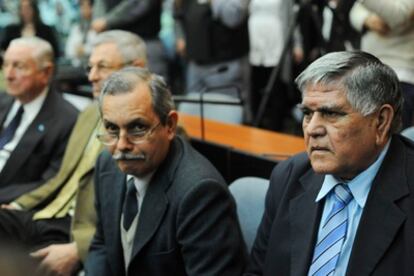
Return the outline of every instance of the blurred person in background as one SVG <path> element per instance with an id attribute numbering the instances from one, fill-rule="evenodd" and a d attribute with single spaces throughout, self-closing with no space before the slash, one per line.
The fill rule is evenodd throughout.
<path id="1" fill-rule="evenodd" d="M 361 50 L 368 52 L 376 56 L 385 63 L 392 67 L 398 76 L 404 99 L 403 111 L 403 129 L 414 125 L 414 15 L 414 1 L 410 0 L 397 0 L 393 1 L 381 0 L 368 0 L 361 2 L 356 2 L 351 10 L 350 17 L 351 22 L 355 29 L 362 33 L 361 46 Z"/>
<path id="2" fill-rule="evenodd" d="M 2 127 L 0 134 L 0 203 L 8 202 L 25 193 L 38 187 L 57 173 L 59 169 L 70 133 L 75 123 L 78 111 L 62 97 L 61 93 L 51 86 L 51 81 L 55 67 L 52 46 L 46 41 L 36 37 L 23 37 L 12 40 L 4 55 L 4 61 L 2 66 L 5 78 L 6 93 L 0 93 L 0 123 Z"/>
<path id="3" fill-rule="evenodd" d="M 92 6 L 93 0 L 79 0 L 80 14 L 80 19 L 78 23 L 73 25 L 70 30 L 69 36 L 66 42 L 65 49 L 65 57 L 70 60 L 71 64 L 76 67 L 78 67 L 86 64 L 92 49 L 93 41 L 97 34 L 94 30 L 90 29 L 92 20 Z"/>
<path id="4" fill-rule="evenodd" d="M 250 68 L 248 58 L 249 47 L 248 18 L 248 0 L 176 0 L 175 4 L 177 24 L 177 34 L 180 38 L 177 42 L 177 50 L 183 54 L 187 60 L 186 93 L 199 92 L 206 89 L 218 86 L 231 86 L 221 92 L 233 96 L 239 97 L 237 92 L 241 91 L 241 96 L 244 102 L 244 122 L 250 122 L 252 118 L 249 93 L 250 89 Z"/>
<path id="5" fill-rule="evenodd" d="M 106 30 L 119 29 L 129 31 L 138 35 L 144 40 L 147 47 L 148 61 L 148 68 L 153 72 L 161 75 L 167 78 L 167 65 L 164 47 L 158 36 L 161 28 L 161 24 L 162 0 L 94 0 L 92 29 L 98 33 Z"/>
<path id="6" fill-rule="evenodd" d="M 266 87 L 268 84 L 271 74 L 275 67 L 282 66 L 286 70 L 290 70 L 285 66 L 287 60 L 282 55 L 282 50 L 290 38 L 288 32 L 289 27 L 292 23 L 293 1 L 289 0 L 251 0 L 249 8 L 249 16 L 248 23 L 249 27 L 250 49 L 249 58 L 251 66 L 251 104 L 253 115 L 256 116 Z M 283 73 L 278 75 L 277 79 L 272 88 L 272 93 L 266 110 L 265 117 L 261 126 L 271 129 L 279 131 L 283 130 L 283 120 L 286 116 L 286 112 L 288 109 L 288 97 L 285 83 L 290 80 L 283 78 Z"/>
<path id="7" fill-rule="evenodd" d="M 39 11 L 38 5 L 36 0 L 20 0 L 19 5 L 19 23 L 6 26 L 3 30 L 0 40 L 0 49 L 5 52 L 11 40 L 15 38 L 22 37 L 29 37 L 36 36 L 41 38 L 49 42 L 52 46 L 55 57 L 60 56 L 60 46 L 55 29 L 43 23 L 40 16 Z"/>

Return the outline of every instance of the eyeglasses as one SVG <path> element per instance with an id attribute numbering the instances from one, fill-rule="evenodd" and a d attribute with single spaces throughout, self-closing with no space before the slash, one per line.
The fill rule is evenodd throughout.
<path id="1" fill-rule="evenodd" d="M 87 75 L 89 75 L 93 68 L 95 68 L 96 72 L 101 73 L 106 73 L 111 72 L 114 70 L 118 69 L 119 68 L 115 66 L 111 66 L 103 64 L 97 63 L 99 64 L 92 65 L 88 65 L 84 66 L 84 70 Z"/>
<path id="2" fill-rule="evenodd" d="M 159 123 L 152 127 L 145 130 L 128 132 L 127 131 L 126 138 L 129 143 L 136 145 L 145 142 L 150 136 L 161 124 L 161 122 L 159 122 Z M 120 137 L 119 133 L 110 133 L 107 132 L 103 133 L 97 134 L 97 139 L 103 144 L 107 146 L 111 146 L 115 145 L 118 141 Z"/>
<path id="3" fill-rule="evenodd" d="M 101 73 L 110 73 L 115 70 L 117 70 L 121 68 L 132 64 L 132 62 L 126 62 L 117 66 L 102 64 L 104 63 L 98 63 L 93 65 L 87 64 L 89 65 L 84 66 L 84 70 L 87 75 L 89 75 L 93 68 L 95 68 L 96 72 Z"/>

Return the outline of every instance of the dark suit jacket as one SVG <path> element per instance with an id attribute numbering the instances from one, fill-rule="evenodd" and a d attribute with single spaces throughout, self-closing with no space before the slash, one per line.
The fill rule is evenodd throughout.
<path id="1" fill-rule="evenodd" d="M 413 275 L 414 271 L 414 194 L 411 194 L 414 189 L 414 144 L 401 136 L 393 136 L 389 150 L 378 173 L 375 178 L 364 209 L 355 238 L 347 270 L 346 276 L 363 276 L 370 275 L 380 276 L 400 275 Z M 306 154 L 300 154 L 276 166 L 272 174 L 269 189 L 267 194 L 265 211 L 251 255 L 251 259 L 246 275 L 266 275 L 303 276 L 307 274 L 312 256 L 324 202 L 314 203 L 325 176 L 315 174 L 311 167 Z"/>
<path id="2" fill-rule="evenodd" d="M 134 242 L 133 253 L 127 274 L 125 273 L 120 231 L 120 220 L 125 188 L 125 175 L 120 172 L 108 152 L 104 152 L 97 161 L 95 187 L 97 201 L 96 205 L 98 217 L 97 230 L 92 243 L 86 264 L 86 275 L 104 276 L 109 275 L 119 276 L 126 275 L 224 275 L 229 276 L 242 274 L 245 262 L 245 249 L 238 222 L 234 201 L 225 182 L 213 166 L 182 139 L 177 137 L 173 142 L 167 158 L 154 175 L 148 187 L 142 206 Z"/>
<path id="3" fill-rule="evenodd" d="M 44 183 L 58 172 L 68 139 L 77 117 L 78 111 L 59 94 L 53 90 L 49 90 L 46 98 L 38 114 L 28 128 L 12 153 L 0 174 L 0 203 L 7 203 L 19 196 L 35 188 Z M 5 93 L 0 93 L 0 125 L 3 125 L 5 119 L 14 101 L 14 98 Z"/>

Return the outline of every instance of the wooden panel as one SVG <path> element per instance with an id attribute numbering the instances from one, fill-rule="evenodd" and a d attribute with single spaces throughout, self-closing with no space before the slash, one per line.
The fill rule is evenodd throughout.
<path id="1" fill-rule="evenodd" d="M 304 142 L 303 138 L 247 126 L 231 124 L 205 119 L 204 122 L 205 127 L 204 130 L 205 135 L 204 139 L 209 142 L 227 146 L 236 150 L 256 155 L 275 160 L 283 160 L 295 154 L 305 150 Z M 200 117 L 181 113 L 179 115 L 179 122 L 185 129 L 191 138 L 202 140 L 201 133 L 201 124 Z"/>

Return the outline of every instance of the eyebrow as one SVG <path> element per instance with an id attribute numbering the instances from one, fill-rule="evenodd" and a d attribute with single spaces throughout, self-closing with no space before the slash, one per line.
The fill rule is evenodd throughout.
<path id="1" fill-rule="evenodd" d="M 90 66 L 103 65 L 108 65 L 109 61 L 101 60 L 100 60 L 96 62 L 88 62 L 89 67 Z"/>
<path id="2" fill-rule="evenodd" d="M 152 124 L 149 121 L 142 118 L 136 118 L 126 123 L 125 127 L 128 129 L 137 124 L 146 125 L 144 126 L 149 126 Z M 103 119 L 104 126 L 109 124 L 115 126 L 119 128 L 123 127 L 124 126 L 120 126 L 106 119 Z"/>
<path id="3" fill-rule="evenodd" d="M 308 110 L 312 111 L 324 112 L 336 112 L 345 114 L 348 113 L 344 111 L 342 106 L 331 104 L 333 105 L 328 105 L 319 107 L 316 109 L 315 110 L 303 104 L 299 104 L 298 107 L 303 111 Z"/>

